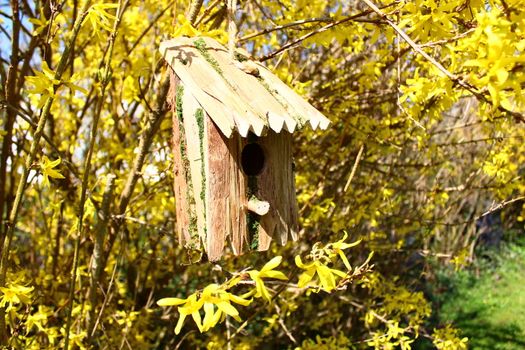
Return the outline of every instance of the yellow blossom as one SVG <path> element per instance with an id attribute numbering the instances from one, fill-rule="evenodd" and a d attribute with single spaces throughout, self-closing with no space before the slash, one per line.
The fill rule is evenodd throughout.
<path id="1" fill-rule="evenodd" d="M 345 266 L 348 270 L 351 270 L 352 268 L 348 260 L 343 251 L 343 250 L 356 246 L 361 243 L 361 240 L 351 243 L 345 243 L 344 241 L 347 239 L 348 235 L 345 231 L 342 239 L 332 244 L 330 248 L 332 249 L 333 253 L 339 255 Z"/>
<path id="2" fill-rule="evenodd" d="M 165 298 L 156 302 L 160 306 L 172 306 L 183 305 L 178 307 L 180 316 L 175 329 L 175 333 L 179 334 L 187 316 L 191 315 L 200 332 L 205 332 L 216 325 L 226 314 L 240 321 L 238 310 L 231 304 L 231 302 L 245 306 L 247 306 L 251 301 L 227 292 L 224 287 L 217 284 L 210 284 L 201 292 L 194 293 L 185 299 L 175 298 Z M 199 310 L 202 308 L 204 309 L 204 321 Z"/>
<path id="3" fill-rule="evenodd" d="M 14 306 L 21 303 L 26 304 L 30 303 L 31 299 L 31 293 L 35 287 L 28 287 L 18 284 L 14 283 L 10 283 L 5 287 L 0 287 L 0 291 L 2 294 L 0 297 L 0 307 L 5 307 L 6 311 L 10 311 Z"/>
<path id="4" fill-rule="evenodd" d="M 200 31 L 193 27 L 192 24 L 188 21 L 184 15 L 181 14 L 177 16 L 177 20 L 180 24 L 173 33 L 173 37 L 185 36 L 190 37 L 205 36 L 213 38 L 223 43 L 225 43 L 227 39 L 227 33 L 223 30 L 218 29 L 214 30 L 206 31 Z"/>
<path id="5" fill-rule="evenodd" d="M 264 284 L 263 278 L 270 278 L 282 280 L 288 280 L 285 274 L 279 271 L 273 270 L 278 266 L 279 266 L 282 260 L 282 256 L 277 256 L 272 259 L 267 263 L 263 267 L 260 271 L 254 270 L 248 271 L 250 278 L 255 282 L 256 288 L 256 292 L 254 296 L 257 298 L 262 297 L 266 300 L 270 302 L 271 298 L 269 293 Z"/>
<path id="6" fill-rule="evenodd" d="M 50 69 L 45 61 L 42 62 L 42 72 L 36 71 L 34 76 L 30 76 L 26 77 L 26 82 L 34 87 L 26 91 L 30 94 L 41 94 L 41 97 L 38 103 L 37 107 L 40 108 L 43 106 L 47 98 L 54 96 L 55 92 L 55 87 L 60 84 L 60 80 L 55 79 L 55 72 Z"/>
<path id="7" fill-rule="evenodd" d="M 305 271 L 300 275 L 298 283 L 298 287 L 302 288 L 306 286 L 313 279 L 316 274 L 318 275 L 322 290 L 323 289 L 326 291 L 330 291 L 336 288 L 336 276 L 343 278 L 348 274 L 339 270 L 330 268 L 323 263 L 323 262 L 319 260 L 315 260 L 309 263 L 304 264 L 300 256 L 295 256 L 295 262 L 297 266 Z"/>
<path id="8" fill-rule="evenodd" d="M 83 22 L 82 25 L 88 22 L 91 24 L 93 32 L 98 35 L 100 34 L 100 28 L 110 31 L 112 30 L 111 24 L 112 25 L 111 21 L 116 20 L 116 16 L 109 13 L 105 10 L 118 8 L 118 4 L 106 3 L 99 3 L 91 6 L 88 13 Z"/>
<path id="9" fill-rule="evenodd" d="M 64 178 L 64 176 L 54 169 L 57 166 L 61 163 L 61 158 L 59 158 L 53 161 L 50 161 L 47 156 L 43 155 L 41 163 L 40 161 L 40 167 L 42 172 L 43 178 L 43 182 L 44 186 L 48 186 L 50 185 L 49 181 L 49 177 L 60 179 Z"/>

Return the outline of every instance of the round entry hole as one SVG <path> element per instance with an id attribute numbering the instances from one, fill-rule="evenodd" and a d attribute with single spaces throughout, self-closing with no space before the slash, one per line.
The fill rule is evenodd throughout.
<path id="1" fill-rule="evenodd" d="M 264 167 L 265 161 L 265 157 L 264 152 L 261 146 L 256 143 L 250 143 L 243 148 L 241 156 L 241 162 L 242 168 L 244 172 L 247 176 L 254 176 L 259 175 L 262 171 Z"/>

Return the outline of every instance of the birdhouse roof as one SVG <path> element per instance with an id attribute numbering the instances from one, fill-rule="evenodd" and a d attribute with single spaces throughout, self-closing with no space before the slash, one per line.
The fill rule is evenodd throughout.
<path id="1" fill-rule="evenodd" d="M 207 37 L 179 37 L 160 43 L 160 52 L 182 82 L 185 92 L 191 93 L 225 136 L 229 138 L 236 129 L 242 137 L 246 137 L 250 131 L 259 136 L 264 135 L 269 128 L 277 133 L 285 130 L 291 133 L 309 123 L 314 130 L 318 127 L 325 130 L 331 122 L 322 114 L 260 63 L 236 53 L 236 59 L 231 58 L 226 48 L 216 41 Z"/>

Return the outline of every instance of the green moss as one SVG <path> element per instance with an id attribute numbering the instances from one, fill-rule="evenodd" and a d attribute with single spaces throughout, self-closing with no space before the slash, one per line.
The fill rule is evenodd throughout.
<path id="1" fill-rule="evenodd" d="M 250 212 L 248 212 L 247 215 L 247 225 L 250 242 L 250 249 L 255 250 L 257 250 L 259 245 L 259 236 L 260 220 L 260 216 Z"/>
<path id="2" fill-rule="evenodd" d="M 189 234 L 190 232 L 191 241 L 186 244 L 187 249 L 196 249 L 200 246 L 200 242 L 198 232 L 197 218 L 195 212 L 192 208 L 195 208 L 195 199 L 193 195 L 193 186 L 191 178 L 190 167 L 189 160 L 187 156 L 187 149 L 185 139 L 185 134 L 183 110 L 183 104 L 182 100 L 184 92 L 184 89 L 182 85 L 178 85 L 176 92 L 176 113 L 179 124 L 179 131 L 181 136 L 179 142 L 179 147 L 184 175 L 187 186 L 186 198 L 189 205 L 189 212 L 190 222 L 188 228 Z"/>
<path id="3" fill-rule="evenodd" d="M 182 121 L 183 119 L 183 108 L 182 99 L 184 91 L 184 88 L 181 83 L 177 86 L 176 93 L 176 114 L 179 121 Z"/>
<path id="4" fill-rule="evenodd" d="M 177 119 L 179 123 L 179 131 L 181 136 L 179 144 L 181 157 L 183 165 L 185 170 L 185 175 L 190 167 L 186 165 L 188 162 L 186 150 L 185 135 L 185 131 L 183 121 L 183 104 L 182 100 L 183 98 L 184 90 L 183 86 L 179 84 L 176 91 L 176 111 Z"/>
<path id="5" fill-rule="evenodd" d="M 205 172 L 204 151 L 204 147 L 203 143 L 204 139 L 204 112 L 202 108 L 198 108 L 195 112 L 195 119 L 196 119 L 199 131 L 198 135 L 199 139 L 201 166 L 201 178 L 202 178 L 200 198 L 204 203 L 205 197 Z"/>
<path id="6" fill-rule="evenodd" d="M 220 75 L 224 78 L 222 69 L 220 67 L 217 61 L 210 54 L 207 50 L 206 44 L 202 38 L 198 39 L 194 41 L 195 46 L 205 59 L 213 68 Z"/>
<path id="7" fill-rule="evenodd" d="M 210 54 L 207 50 L 206 44 L 202 38 L 198 39 L 194 41 L 195 46 L 205 59 L 212 67 L 221 77 L 223 80 L 233 91 L 238 92 L 238 88 L 233 84 L 225 77 L 223 72 L 219 65 L 218 61 L 211 55 Z"/>
<path id="8" fill-rule="evenodd" d="M 206 203 L 205 199 L 206 187 L 205 161 L 204 154 L 204 112 L 202 108 L 198 108 L 195 113 L 195 117 L 199 130 L 199 140 L 201 163 L 201 186 L 200 197 L 203 203 L 204 213 L 204 222 L 206 222 Z M 204 232 L 205 236 L 207 233 L 205 227 Z"/>
<path id="9" fill-rule="evenodd" d="M 259 242 L 260 216 L 256 214 L 251 212 L 247 212 L 247 226 L 250 243 L 250 249 L 254 250 L 258 249 Z M 256 196 L 258 189 L 258 184 L 256 176 L 248 176 L 247 196 L 248 200 L 252 197 Z"/>

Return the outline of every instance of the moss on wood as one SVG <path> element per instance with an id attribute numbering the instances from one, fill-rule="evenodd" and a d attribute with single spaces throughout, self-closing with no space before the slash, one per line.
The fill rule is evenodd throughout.
<path id="1" fill-rule="evenodd" d="M 195 112 L 195 119 L 196 119 L 199 131 L 199 142 L 201 162 L 201 176 L 202 180 L 200 197 L 204 204 L 205 198 L 205 186 L 206 182 L 205 178 L 206 174 L 205 173 L 204 150 L 204 112 L 202 108 L 198 108 Z"/>
<path id="2" fill-rule="evenodd" d="M 224 75 L 224 73 L 220 67 L 218 62 L 208 51 L 205 41 L 201 38 L 194 41 L 195 46 L 204 58 L 221 77 L 224 81 L 233 91 L 238 92 L 237 87 L 230 82 Z"/>
<path id="3" fill-rule="evenodd" d="M 249 236 L 250 244 L 250 249 L 253 250 L 257 250 L 259 246 L 259 238 L 260 220 L 260 216 L 256 214 L 249 212 L 247 214 L 247 227 Z"/>
<path id="4" fill-rule="evenodd" d="M 186 198 L 189 205 L 189 222 L 188 231 L 190 235 L 190 241 L 185 244 L 187 249 L 196 250 L 200 250 L 201 245 L 200 242 L 200 238 L 198 232 L 197 217 L 195 211 L 195 207 L 196 205 L 193 190 L 189 160 L 187 154 L 186 135 L 184 126 L 183 103 L 184 87 L 178 84 L 176 92 L 176 113 L 179 124 L 179 128 L 181 135 L 179 147 L 184 175 L 185 180 L 187 184 Z"/>
<path id="5" fill-rule="evenodd" d="M 224 78 L 223 72 L 219 65 L 219 64 L 215 58 L 211 56 L 211 55 L 207 50 L 207 49 L 205 41 L 201 38 L 198 39 L 194 41 L 195 46 L 205 59 L 219 75 Z"/>
<path id="6" fill-rule="evenodd" d="M 184 91 L 184 88 L 182 84 L 179 84 L 176 89 L 176 114 L 179 121 L 182 121 L 183 119 L 183 106 L 182 99 Z"/>
<path id="7" fill-rule="evenodd" d="M 206 223 L 206 197 L 205 199 L 206 187 L 206 178 L 205 165 L 204 142 L 205 133 L 204 126 L 205 128 L 204 121 L 205 114 L 203 108 L 198 108 L 195 112 L 195 119 L 196 119 L 199 131 L 199 142 L 201 162 L 201 184 L 200 199 L 201 197 L 203 207 L 204 223 Z M 204 234 L 207 235 L 206 224 L 204 224 Z"/>
<path id="8" fill-rule="evenodd" d="M 254 213 L 248 211 L 246 215 L 247 215 L 247 225 L 248 235 L 250 243 L 250 249 L 257 250 L 259 245 L 259 235 L 260 223 L 261 217 Z M 257 176 L 248 176 L 247 197 L 249 200 L 251 197 L 255 197 L 258 191 L 258 187 Z"/>

